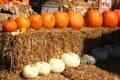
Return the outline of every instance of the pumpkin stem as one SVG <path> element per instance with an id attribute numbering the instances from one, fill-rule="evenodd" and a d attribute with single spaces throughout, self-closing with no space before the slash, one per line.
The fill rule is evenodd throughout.
<path id="1" fill-rule="evenodd" d="M 11 15 L 8 15 L 8 20 L 12 20 L 13 19 Z"/>
<path id="2" fill-rule="evenodd" d="M 63 12 L 63 8 L 61 4 L 58 10 Z"/>
<path id="3" fill-rule="evenodd" d="M 46 13 L 50 12 L 49 11 L 48 7 L 46 10 Z"/>

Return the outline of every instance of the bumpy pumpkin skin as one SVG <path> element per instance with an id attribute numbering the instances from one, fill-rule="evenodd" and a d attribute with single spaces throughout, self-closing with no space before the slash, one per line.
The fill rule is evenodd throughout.
<path id="1" fill-rule="evenodd" d="M 39 30 L 42 26 L 42 19 L 41 15 L 38 14 L 34 14 L 28 17 L 30 21 L 30 27 L 32 27 L 34 29 Z"/>
<path id="2" fill-rule="evenodd" d="M 9 32 L 11 32 L 17 30 L 17 22 L 16 24 L 15 20 L 7 20 L 9 21 L 4 21 L 3 24 L 3 30 Z"/>
<path id="3" fill-rule="evenodd" d="M 56 11 L 53 13 L 55 17 L 55 27 L 60 28 L 64 28 L 68 26 L 69 18 L 67 13 L 62 11 Z"/>
<path id="4" fill-rule="evenodd" d="M 69 20 L 69 24 L 68 22 L 69 27 L 75 28 L 76 29 L 82 28 L 84 25 L 84 19 L 81 13 L 79 12 L 70 11 L 69 13 L 68 11 Z"/>
<path id="5" fill-rule="evenodd" d="M 86 27 L 91 27 L 98 28 L 102 26 L 102 24 L 103 20 L 102 15 L 99 11 L 100 10 L 91 10 L 87 11 L 85 18 Z"/>
<path id="6" fill-rule="evenodd" d="M 24 16 L 20 16 L 15 19 L 17 20 L 15 20 L 18 26 L 18 29 L 24 28 L 28 29 L 30 26 L 30 22 L 28 18 L 29 17 Z"/>
<path id="7" fill-rule="evenodd" d="M 42 21 L 42 26 L 48 29 L 54 28 L 55 24 L 55 18 L 53 14 L 49 12 L 44 12 L 40 15 L 42 16 L 43 23 Z"/>
<path id="8" fill-rule="evenodd" d="M 118 18 L 117 14 L 112 11 L 104 11 L 102 15 L 103 15 L 103 25 L 104 27 L 115 28 L 117 26 L 118 22 Z"/>
<path id="9" fill-rule="evenodd" d="M 118 26 L 120 26 L 120 9 L 116 9 L 112 11 L 115 12 L 118 16 Z"/>

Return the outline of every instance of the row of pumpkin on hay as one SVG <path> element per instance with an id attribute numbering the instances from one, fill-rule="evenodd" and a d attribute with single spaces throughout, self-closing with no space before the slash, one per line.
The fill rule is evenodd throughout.
<path id="1" fill-rule="evenodd" d="M 68 52 L 66 53 L 62 53 L 64 54 L 60 55 L 60 58 L 53 58 L 55 57 L 51 58 L 48 62 L 43 61 L 39 61 L 32 64 L 28 64 L 24 65 L 23 69 L 22 70 L 22 74 L 24 78 L 29 79 L 35 79 L 39 76 L 45 75 L 49 75 L 51 72 L 54 73 L 61 73 L 66 69 L 64 68 L 69 67 L 74 68 L 79 67 L 80 64 L 82 64 L 82 58 L 77 54 L 72 52 Z M 86 55 L 85 59 L 86 57 L 86 59 L 89 58 L 88 60 L 88 64 L 90 61 L 90 64 L 95 64 L 95 58 L 89 55 Z"/>
<path id="2" fill-rule="evenodd" d="M 27 29 L 31 27 L 32 28 L 38 30 L 42 27 L 50 29 L 53 28 L 57 27 L 58 28 L 64 28 L 68 26 L 72 28 L 79 29 L 83 27 L 84 26 L 98 28 L 102 26 L 111 28 L 115 28 L 116 26 L 120 26 L 120 9 L 116 9 L 112 11 L 108 10 L 105 10 L 102 14 L 99 10 L 91 9 L 86 12 L 85 17 L 79 12 L 75 11 L 64 12 L 59 10 L 52 13 L 51 13 L 47 11 L 40 14 L 36 13 L 37 14 L 31 14 L 30 16 L 26 16 L 28 17 L 21 15 L 23 16 L 18 16 L 17 18 L 13 20 L 14 19 L 10 19 L 8 20 L 3 22 L 3 30 L 7 32 L 12 32 L 17 30 L 18 29 L 20 29 L 20 33 L 21 34 L 25 33 Z M 16 31 L 18 32 L 19 32 L 19 31 Z"/>

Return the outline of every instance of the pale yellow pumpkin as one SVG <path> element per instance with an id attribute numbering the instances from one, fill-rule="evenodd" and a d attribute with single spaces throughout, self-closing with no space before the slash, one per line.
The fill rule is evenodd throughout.
<path id="1" fill-rule="evenodd" d="M 65 67 L 65 65 L 63 61 L 63 60 L 56 58 L 51 58 L 49 62 L 51 69 L 52 72 L 60 73 L 64 71 Z"/>
<path id="2" fill-rule="evenodd" d="M 63 53 L 61 56 L 61 58 L 64 62 L 67 67 L 78 67 L 80 64 L 80 59 L 79 55 L 75 54 L 77 53 L 67 52 L 69 53 Z"/>
<path id="3" fill-rule="evenodd" d="M 33 79 L 37 78 L 38 74 L 38 69 L 34 66 L 36 65 L 31 64 L 33 65 L 29 64 L 25 66 L 24 67 L 22 73 L 23 77 L 27 79 Z"/>
<path id="4" fill-rule="evenodd" d="M 49 74 L 51 70 L 50 69 L 50 65 L 46 62 L 42 61 L 40 62 L 36 62 L 35 65 L 38 69 L 39 73 L 39 75 L 48 75 Z"/>

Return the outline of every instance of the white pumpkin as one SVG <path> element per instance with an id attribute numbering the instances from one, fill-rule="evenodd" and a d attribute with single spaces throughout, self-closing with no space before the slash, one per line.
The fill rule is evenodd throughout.
<path id="1" fill-rule="evenodd" d="M 56 58 L 51 58 L 49 62 L 51 69 L 52 72 L 60 73 L 64 71 L 65 67 L 65 65 L 63 61 L 63 60 Z"/>
<path id="2" fill-rule="evenodd" d="M 67 67 L 78 67 L 80 64 L 80 59 L 79 55 L 78 55 L 74 53 L 71 52 L 67 53 L 63 53 L 61 56 L 61 58 L 64 62 Z"/>
<path id="3" fill-rule="evenodd" d="M 95 64 L 96 63 L 96 59 L 94 57 L 87 54 L 84 54 L 83 56 L 86 60 L 87 61 L 86 64 Z"/>
<path id="4" fill-rule="evenodd" d="M 46 62 L 42 61 L 40 62 L 36 62 L 35 65 L 38 69 L 39 73 L 39 75 L 43 75 L 41 74 L 45 75 L 48 75 L 49 74 L 51 70 L 50 69 L 50 65 Z"/>
<path id="5" fill-rule="evenodd" d="M 108 52 L 107 51 L 103 49 L 98 47 L 99 48 L 96 48 L 92 49 L 90 54 L 97 60 L 106 60 L 108 57 Z"/>
<path id="6" fill-rule="evenodd" d="M 34 66 L 36 65 L 31 64 L 33 65 L 30 64 L 25 66 L 24 67 L 22 73 L 23 77 L 29 79 L 33 79 L 37 77 L 38 75 L 38 69 Z"/>
<path id="7" fill-rule="evenodd" d="M 115 45 L 115 46 L 112 47 L 113 50 L 111 55 L 109 56 L 115 58 L 120 58 L 120 47 Z"/>
<path id="8" fill-rule="evenodd" d="M 104 47 L 103 45 L 103 49 L 107 51 L 109 56 L 111 56 L 113 52 L 113 46 L 109 45 L 105 45 Z"/>

